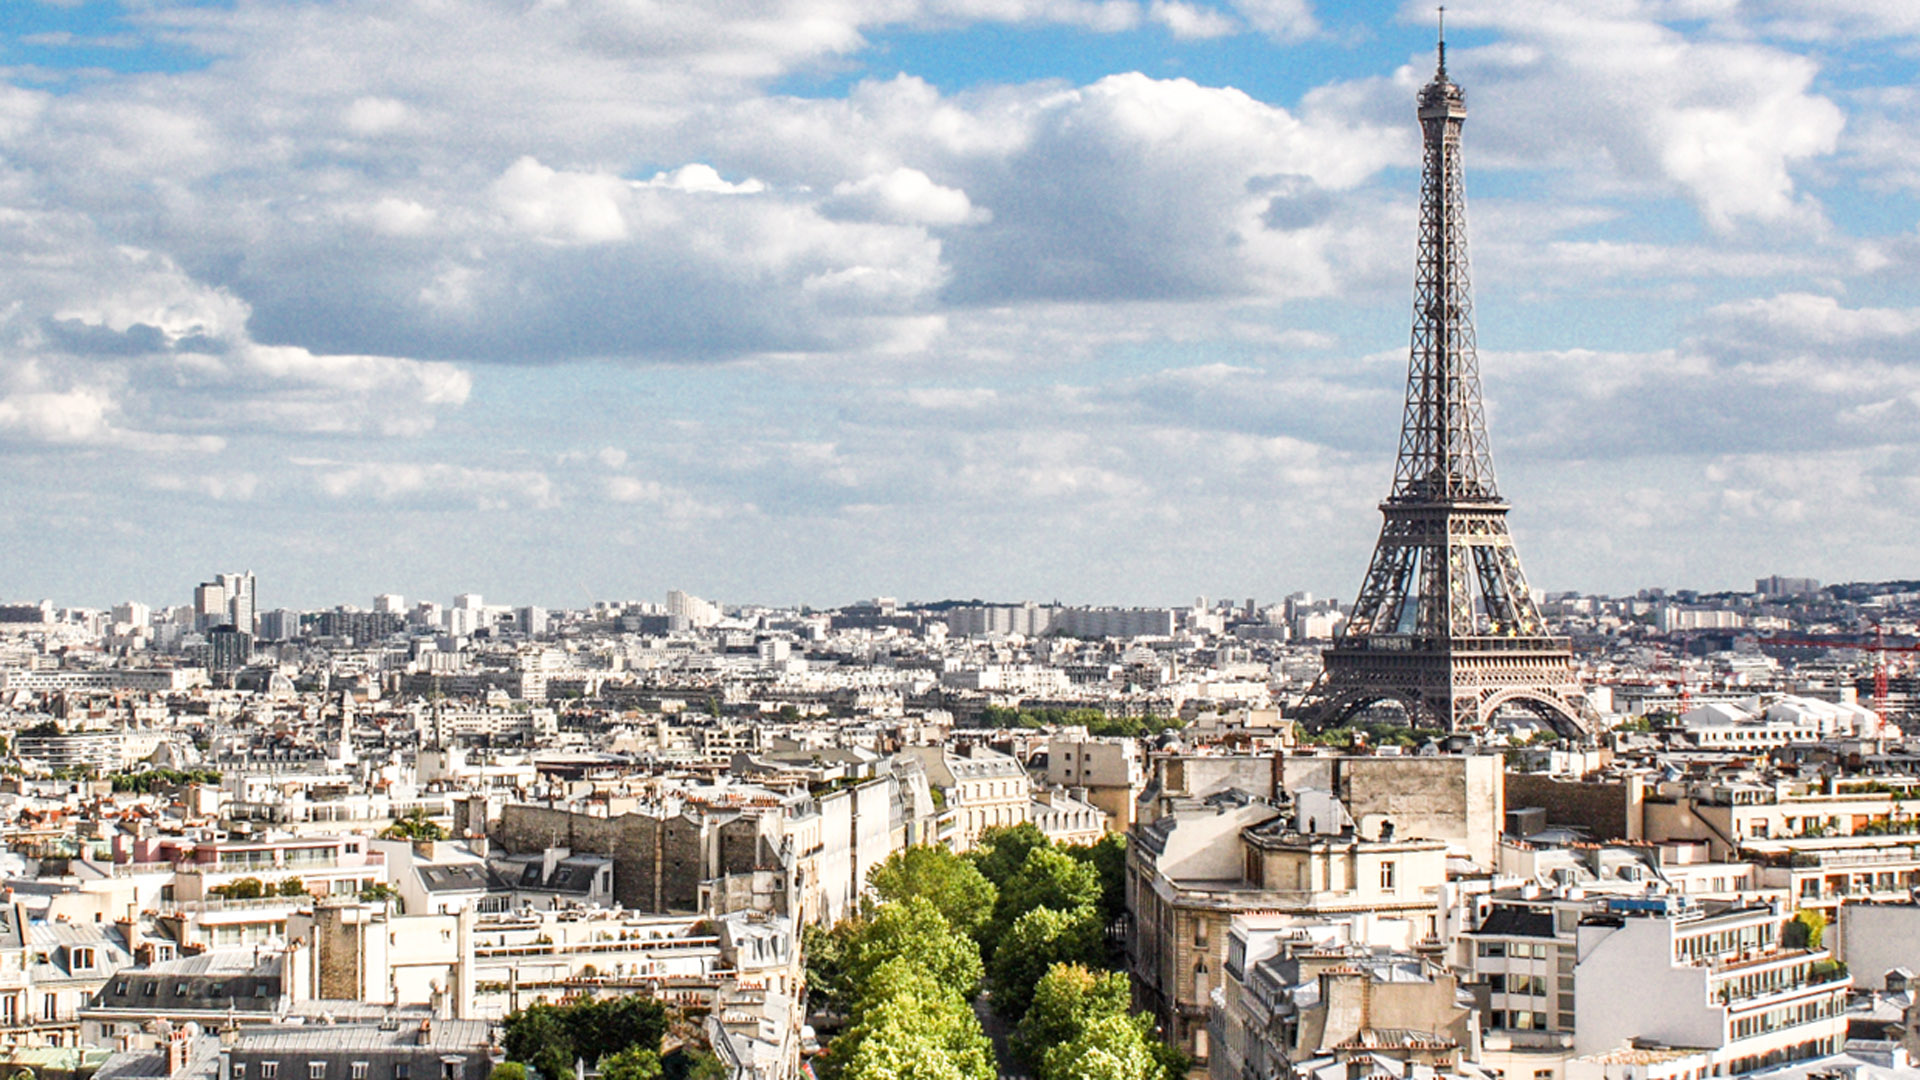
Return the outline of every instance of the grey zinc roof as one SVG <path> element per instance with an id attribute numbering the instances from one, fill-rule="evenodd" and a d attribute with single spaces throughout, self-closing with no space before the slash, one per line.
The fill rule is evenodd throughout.
<path id="1" fill-rule="evenodd" d="M 445 1052 L 471 1052 L 492 1043 L 492 1025 L 484 1020 L 432 1020 L 428 1045 L 419 1046 L 420 1020 L 409 1020 L 394 1024 L 361 1021 L 350 1023 L 312 1023 L 240 1028 L 234 1050 L 238 1052 L 267 1053 L 312 1053 L 415 1049 Z"/>
<path id="2" fill-rule="evenodd" d="M 282 987 L 278 953 L 261 954 L 252 949 L 213 950 L 147 967 L 123 970 L 107 979 L 92 1003 L 98 1008 L 131 1010 L 157 1014 L 173 1011 L 196 1012 L 269 1012 L 278 1008 Z"/>
<path id="3" fill-rule="evenodd" d="M 491 879 L 483 864 L 433 864 L 417 866 L 416 873 L 424 889 L 429 893 L 448 892 L 484 891 L 491 886 Z"/>
<path id="4" fill-rule="evenodd" d="M 164 1047 L 156 1049 L 121 1051 L 108 1058 L 95 1075 L 93 1080 L 158 1080 L 169 1077 L 167 1052 Z M 220 1041 L 218 1035 L 202 1033 L 191 1037 L 189 1056 L 184 1071 L 172 1076 L 170 1080 L 215 1080 L 219 1073 L 220 1055 Z"/>

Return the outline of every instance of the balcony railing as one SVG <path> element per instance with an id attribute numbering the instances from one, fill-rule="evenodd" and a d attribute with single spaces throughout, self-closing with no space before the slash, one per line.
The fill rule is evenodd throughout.
<path id="1" fill-rule="evenodd" d="M 304 893 L 297 896 L 277 896 L 253 898 L 211 898 L 195 901 L 160 901 L 155 906 L 156 913 L 163 916 L 209 914 L 277 910 L 290 911 L 304 904 L 311 904 L 315 897 Z"/>

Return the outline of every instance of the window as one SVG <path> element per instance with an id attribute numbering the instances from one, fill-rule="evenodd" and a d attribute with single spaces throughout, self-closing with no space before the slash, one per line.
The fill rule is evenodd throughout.
<path id="1" fill-rule="evenodd" d="M 276 1080 L 277 1068 L 277 1062 L 262 1062 L 260 1070 L 260 1080 Z"/>
<path id="2" fill-rule="evenodd" d="M 325 1062 L 317 1061 L 310 1061 L 308 1064 L 308 1080 L 325 1080 L 327 1068 Z"/>
<path id="3" fill-rule="evenodd" d="M 96 962 L 96 950 L 88 946 L 83 948 L 77 948 L 72 951 L 72 966 L 76 969 L 90 969 L 94 967 Z"/>
<path id="4" fill-rule="evenodd" d="M 1383 891 L 1393 891 L 1396 886 L 1396 877 L 1397 865 L 1395 861 L 1389 860 L 1381 862 L 1380 873 L 1380 886 Z"/>
<path id="5" fill-rule="evenodd" d="M 1506 943 L 1497 941 L 1478 943 L 1478 955 L 1482 957 L 1504 957 L 1506 953 Z"/>
<path id="6" fill-rule="evenodd" d="M 0 999 L 0 1019 L 9 1026 L 17 1022 L 17 1014 L 18 1000 L 16 996 L 9 994 Z"/>
<path id="7" fill-rule="evenodd" d="M 230 1080 L 246 1080 L 247 1069 L 245 1063 L 241 1062 L 233 1062 L 230 1074 Z"/>
<path id="8" fill-rule="evenodd" d="M 55 1020 L 59 1018 L 58 1001 L 58 995 L 54 993 L 46 993 L 43 997 L 43 1020 Z"/>
<path id="9" fill-rule="evenodd" d="M 370 1066 L 368 1062 L 353 1062 L 350 1067 L 351 1073 L 351 1080 L 368 1080 Z"/>
<path id="10" fill-rule="evenodd" d="M 410 1080 L 410 1063 L 401 1062 L 393 1065 L 393 1080 Z"/>
<path id="11" fill-rule="evenodd" d="M 143 981 L 142 996 L 151 998 L 157 996 L 158 983 L 157 980 L 149 979 Z"/>
<path id="12" fill-rule="evenodd" d="M 441 1072 L 442 1080 L 458 1080 L 458 1068 L 457 1063 L 443 1060 L 441 1067 Z"/>

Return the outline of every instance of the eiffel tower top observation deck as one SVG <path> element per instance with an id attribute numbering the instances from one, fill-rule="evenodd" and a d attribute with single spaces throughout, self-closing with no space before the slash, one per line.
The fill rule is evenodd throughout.
<path id="1" fill-rule="evenodd" d="M 1410 721 L 1454 730 L 1480 726 L 1507 704 L 1527 707 L 1565 731 L 1583 728 L 1584 701 L 1572 672 L 1569 642 L 1550 635 L 1528 588 L 1505 519 L 1508 508 L 1497 489 L 1484 416 L 1472 308 L 1461 140 L 1467 110 L 1464 90 L 1447 75 L 1442 37 L 1435 77 L 1419 93 L 1417 111 L 1424 143 L 1419 249 L 1405 408 L 1392 490 L 1382 505 L 1383 528 L 1351 617 L 1324 656 L 1324 669 L 1307 702 L 1320 725 L 1338 722 L 1357 710 L 1386 699 L 1400 702 Z"/>

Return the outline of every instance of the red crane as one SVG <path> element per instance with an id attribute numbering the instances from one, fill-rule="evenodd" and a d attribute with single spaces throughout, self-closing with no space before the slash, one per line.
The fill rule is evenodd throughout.
<path id="1" fill-rule="evenodd" d="M 1794 638 L 1766 637 L 1756 638 L 1756 644 L 1795 647 L 1811 647 L 1835 649 L 1848 649 L 1872 653 L 1874 658 L 1873 669 L 1873 711 L 1885 724 L 1888 693 L 1888 670 L 1886 654 L 1890 652 L 1907 653 L 1920 653 L 1920 644 L 1890 645 L 1886 644 L 1884 628 L 1875 626 L 1873 642 L 1867 642 L 1846 638 Z"/>

